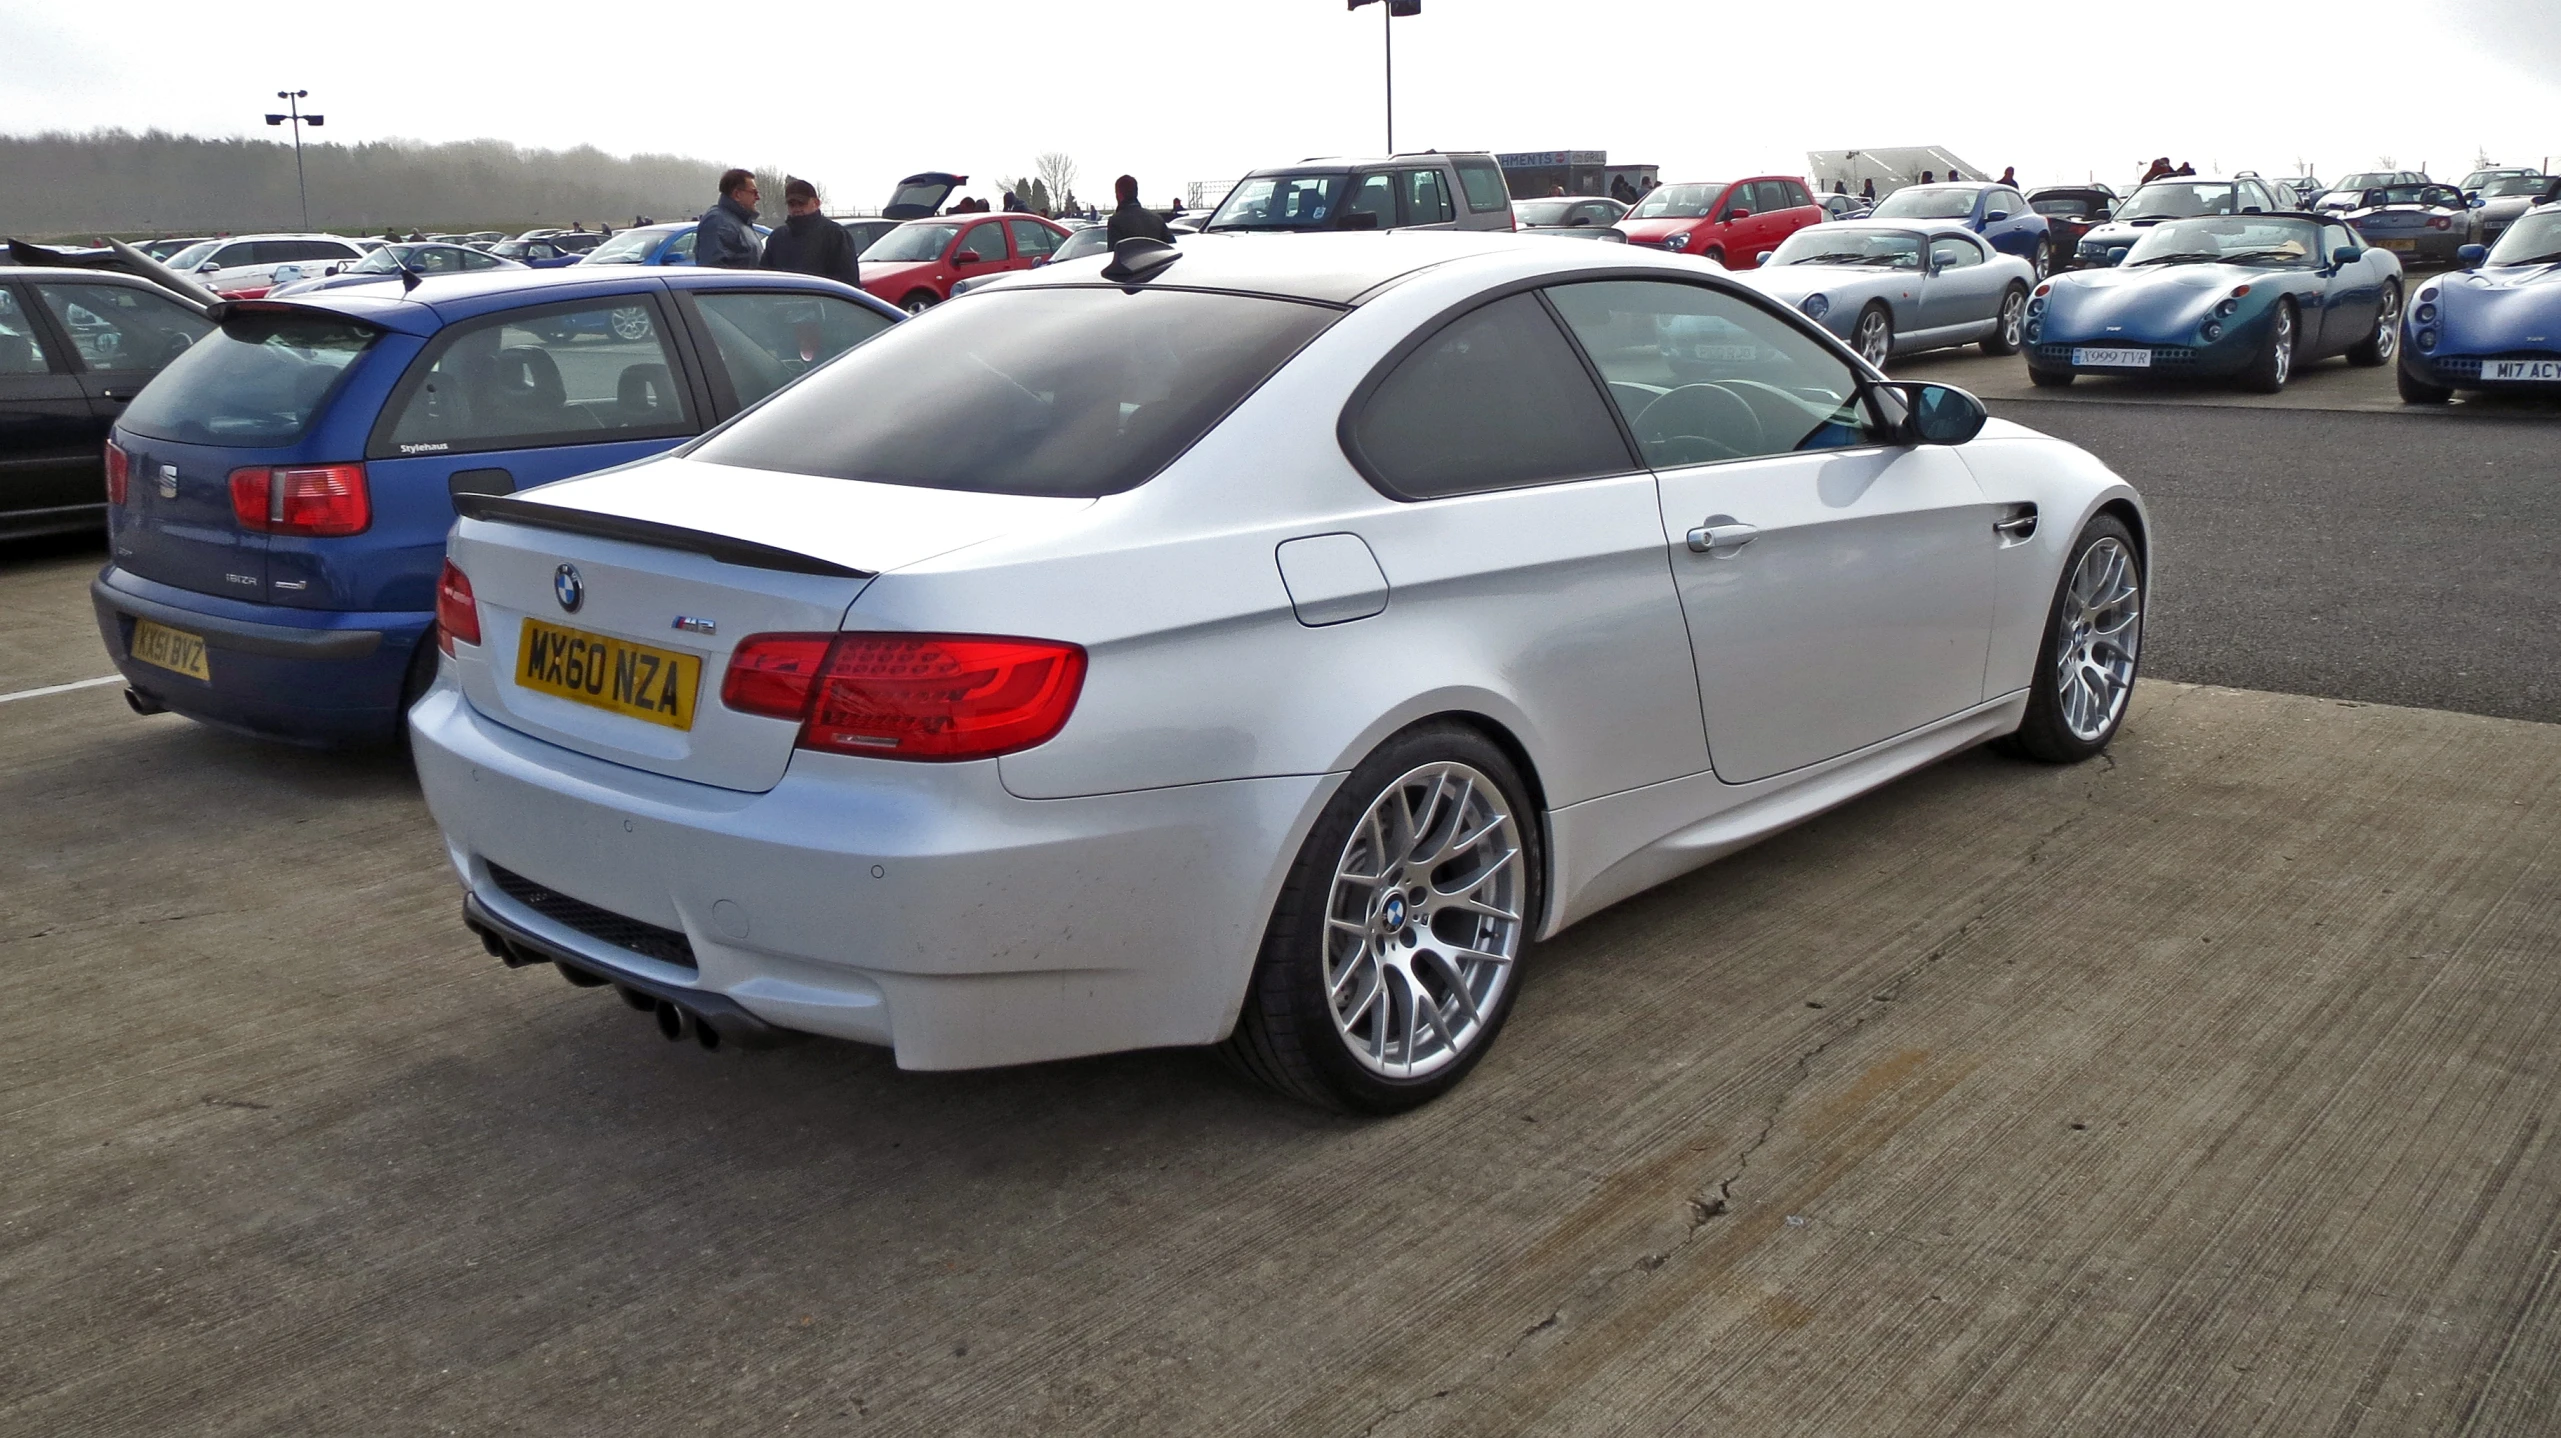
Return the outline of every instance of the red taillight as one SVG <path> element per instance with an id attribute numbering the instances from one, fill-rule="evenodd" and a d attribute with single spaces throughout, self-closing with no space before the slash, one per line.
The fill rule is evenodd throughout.
<path id="1" fill-rule="evenodd" d="M 243 530 L 314 537 L 344 537 L 362 532 L 370 526 L 370 500 L 365 465 L 360 464 L 240 469 L 230 475 L 233 510 Z"/>
<path id="2" fill-rule="evenodd" d="M 474 594 L 467 576 L 447 559 L 441 569 L 436 591 L 436 610 L 439 647 L 449 656 L 453 653 L 456 640 L 478 646 L 482 641 Z"/>
<path id="3" fill-rule="evenodd" d="M 757 635 L 743 640 L 733 654 L 722 688 L 722 701 L 734 710 L 801 721 L 800 748 L 901 759 L 956 760 L 988 757 L 1042 744 L 1063 727 L 1080 693 L 1086 658 L 1082 647 L 1058 642 L 985 636 L 849 633 Z"/>
<path id="4" fill-rule="evenodd" d="M 104 445 L 105 481 L 107 501 L 111 506 L 123 506 L 127 499 L 129 472 L 129 460 L 127 454 L 111 440 Z"/>

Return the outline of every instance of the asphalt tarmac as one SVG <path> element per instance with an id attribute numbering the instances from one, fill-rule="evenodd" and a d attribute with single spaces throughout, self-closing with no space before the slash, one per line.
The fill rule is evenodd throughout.
<path id="1" fill-rule="evenodd" d="M 2164 547 L 2146 683 L 2108 756 L 2061 770 L 1970 752 L 1595 918 L 1529 955 L 1520 1007 L 1485 1064 L 1449 1099 L 1397 1120 L 1355 1123 L 1276 1101 L 1195 1053 L 1161 1052 L 975 1074 L 900 1074 L 881 1051 L 819 1041 L 755 1055 L 672 1046 L 610 995 L 490 961 L 459 924 L 459 893 L 401 757 L 310 755 L 127 712 L 113 685 L 33 693 L 106 673 L 85 596 L 93 545 L 0 549 L 0 958 L 13 1016 L 0 1068 L 0 1434 L 1485 1433 L 2522 1435 L 2550 1432 L 2561 1370 L 2561 730 L 2552 711 L 2553 467 L 2526 458 L 2561 426 L 2507 413 L 2360 413 L 2363 373 L 2265 405 L 2078 386 L 2059 403 L 2005 394 L 2003 362 L 1945 359 L 1902 369 L 1981 390 L 2000 412 L 2093 446 L 2151 493 Z"/>

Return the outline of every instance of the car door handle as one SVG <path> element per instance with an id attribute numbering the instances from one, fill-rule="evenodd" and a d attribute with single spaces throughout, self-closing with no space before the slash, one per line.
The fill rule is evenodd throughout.
<path id="1" fill-rule="evenodd" d="M 2007 541 L 2014 543 L 2024 541 L 2033 536 L 2038 526 L 2038 510 L 2034 503 L 2024 503 L 2012 507 L 2012 511 L 2008 516 L 1993 522 L 1992 529 Z"/>
<path id="2" fill-rule="evenodd" d="M 1758 533 L 1757 526 L 1733 521 L 1726 516 L 1712 516 L 1708 522 L 1688 532 L 1687 545 L 1690 550 L 1716 557 L 1730 556 L 1752 540 Z"/>
<path id="3" fill-rule="evenodd" d="M 104 388 L 99 391 L 101 399 L 117 403 L 127 403 L 138 394 L 138 389 L 116 387 L 114 388 Z"/>

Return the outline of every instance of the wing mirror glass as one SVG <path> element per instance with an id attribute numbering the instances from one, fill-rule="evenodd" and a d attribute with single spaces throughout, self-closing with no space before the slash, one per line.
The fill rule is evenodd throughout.
<path id="1" fill-rule="evenodd" d="M 2010 211 L 1995 209 L 1986 214 L 1986 223 L 1997 223 L 2007 221 L 2010 217 Z"/>
<path id="2" fill-rule="evenodd" d="M 1750 218 L 1753 212 L 1747 209 L 1737 208 L 1728 210 L 1723 217 L 1725 222 L 1734 222 Z"/>
<path id="3" fill-rule="evenodd" d="M 1961 389 L 1939 384 L 1911 382 L 1889 385 L 1900 393 L 1906 405 L 1905 428 L 1910 441 L 1935 445 L 1962 445 L 1978 435 L 1988 420 L 1988 410 L 1978 398 Z"/>
<path id="4" fill-rule="evenodd" d="M 2112 218 L 2111 212 L 2105 208 L 2101 208 L 2094 211 L 2089 217 L 2087 222 L 2092 225 L 2096 225 L 2109 223 Z"/>
<path id="5" fill-rule="evenodd" d="M 2486 246 L 2478 244 L 2467 244 L 2458 248 L 2456 256 L 2457 264 L 2467 269 L 2479 266 L 2486 261 L 2488 250 Z"/>
<path id="6" fill-rule="evenodd" d="M 979 262 L 981 257 L 973 251 L 962 250 L 955 253 L 951 258 L 951 262 L 955 265 L 973 264 Z"/>
<path id="7" fill-rule="evenodd" d="M 1756 266 L 1769 264 L 1774 252 L 1769 250 L 1764 250 L 1757 253 L 1755 260 Z"/>
<path id="8" fill-rule="evenodd" d="M 2111 266 L 2121 264 L 2129 252 L 2130 246 L 2124 245 L 2110 246 L 2106 252 L 2106 263 Z"/>

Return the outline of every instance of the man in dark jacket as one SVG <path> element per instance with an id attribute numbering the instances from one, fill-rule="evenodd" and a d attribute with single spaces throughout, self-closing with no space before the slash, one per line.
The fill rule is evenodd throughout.
<path id="1" fill-rule="evenodd" d="M 697 225 L 694 263 L 699 266 L 730 268 L 755 268 L 761 251 L 761 241 L 753 226 L 761 194 L 751 171 L 733 168 L 721 175 L 719 202 L 702 214 Z"/>
<path id="2" fill-rule="evenodd" d="M 1124 239 L 1141 236 L 1168 243 L 1173 241 L 1172 233 L 1160 217 L 1142 205 L 1138 197 L 1138 183 L 1133 176 L 1124 174 L 1117 179 L 1115 187 L 1118 204 L 1108 220 L 1107 241 L 1116 246 Z"/>
<path id="3" fill-rule="evenodd" d="M 859 287 L 858 261 L 852 241 L 845 228 L 821 214 L 819 197 L 811 182 L 794 177 L 787 181 L 784 193 L 789 218 L 766 239 L 759 268 L 821 276 Z"/>

